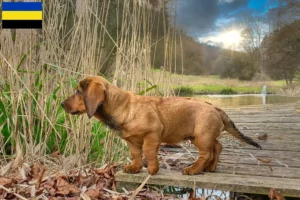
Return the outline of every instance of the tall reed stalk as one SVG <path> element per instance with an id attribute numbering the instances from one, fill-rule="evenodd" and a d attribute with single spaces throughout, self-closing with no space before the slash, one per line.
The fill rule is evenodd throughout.
<path id="1" fill-rule="evenodd" d="M 110 161 L 118 162 L 126 160 L 128 155 L 125 146 L 121 140 L 95 120 L 90 120 L 85 116 L 72 116 L 65 113 L 60 105 L 63 99 L 72 93 L 78 81 L 88 75 L 98 75 L 105 74 L 111 81 L 124 89 L 131 90 L 137 93 L 151 95 L 172 95 L 171 88 L 174 80 L 167 70 L 172 69 L 172 57 L 175 53 L 172 49 L 176 48 L 175 34 L 166 18 L 171 18 L 165 13 L 161 14 L 166 7 L 165 3 L 158 4 L 155 8 L 150 4 L 156 1 L 124 0 L 44 0 L 43 5 L 43 13 L 44 17 L 42 30 L 0 30 L 0 138 L 0 167 L 7 166 L 15 167 L 19 166 L 24 162 L 34 162 L 38 160 L 53 167 L 64 169 L 81 166 L 94 161 L 101 165 Z M 158 41 L 163 39 L 165 48 L 164 55 L 165 64 L 162 68 L 159 77 L 155 76 L 152 69 L 155 57 L 150 55 Z M 153 30 L 157 25 L 158 20 L 164 23 L 163 37 L 153 36 Z M 59 153 L 59 158 L 52 155 Z M 0 172 L 5 174 L 8 170 Z"/>

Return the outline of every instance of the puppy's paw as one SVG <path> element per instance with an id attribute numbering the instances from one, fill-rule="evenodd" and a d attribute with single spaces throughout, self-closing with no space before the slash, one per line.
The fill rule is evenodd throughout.
<path id="1" fill-rule="evenodd" d="M 209 166 L 209 168 L 210 172 L 214 172 L 216 169 L 217 165 L 213 164 Z"/>
<path id="2" fill-rule="evenodd" d="M 127 165 L 125 166 L 124 166 L 123 170 L 125 173 L 129 173 L 134 174 L 135 173 L 139 173 L 142 167 L 141 166 L 133 165 Z"/>
<path id="3" fill-rule="evenodd" d="M 196 169 L 192 166 L 190 167 L 188 167 L 184 168 L 183 174 L 188 175 L 192 175 L 199 174 L 202 172 Z"/>
<path id="4" fill-rule="evenodd" d="M 204 172 L 214 172 L 216 169 L 216 165 L 212 164 L 208 165 L 204 170 Z"/>
<path id="5" fill-rule="evenodd" d="M 149 174 L 154 175 L 159 171 L 159 166 L 158 165 L 156 166 L 148 166 L 148 170 Z"/>
<path id="6" fill-rule="evenodd" d="M 210 166 L 209 166 L 205 168 L 204 171 L 205 172 L 210 172 Z"/>

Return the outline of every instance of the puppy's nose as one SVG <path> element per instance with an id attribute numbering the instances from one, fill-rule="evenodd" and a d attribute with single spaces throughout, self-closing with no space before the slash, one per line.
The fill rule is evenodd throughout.
<path id="1" fill-rule="evenodd" d="M 61 105 L 64 109 L 64 102 L 62 102 Z"/>

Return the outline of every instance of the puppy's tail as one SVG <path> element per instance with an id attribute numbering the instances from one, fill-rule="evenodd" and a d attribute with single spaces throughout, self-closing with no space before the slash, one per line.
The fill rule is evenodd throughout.
<path id="1" fill-rule="evenodd" d="M 215 109 L 220 113 L 224 126 L 225 126 L 224 129 L 225 130 L 230 134 L 242 141 L 246 142 L 246 143 L 251 145 L 260 149 L 262 149 L 262 147 L 256 142 L 251 138 L 247 136 L 246 136 L 242 133 L 239 130 L 235 125 L 234 123 L 224 111 L 218 108 Z"/>

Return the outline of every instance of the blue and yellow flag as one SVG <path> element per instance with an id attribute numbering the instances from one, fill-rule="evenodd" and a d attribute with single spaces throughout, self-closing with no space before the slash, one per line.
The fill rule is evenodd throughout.
<path id="1" fill-rule="evenodd" d="M 41 29 L 42 27 L 42 2 L 3 2 L 2 5 L 2 28 L 5 29 Z"/>

